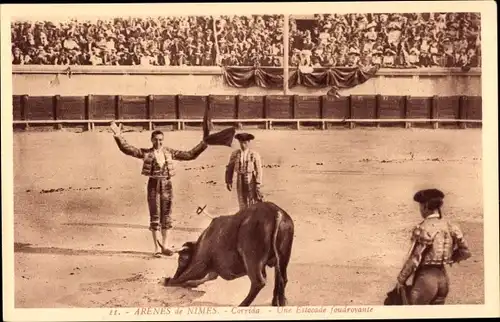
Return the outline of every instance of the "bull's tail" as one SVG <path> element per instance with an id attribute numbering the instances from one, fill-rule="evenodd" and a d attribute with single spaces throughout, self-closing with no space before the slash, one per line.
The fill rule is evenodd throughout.
<path id="1" fill-rule="evenodd" d="M 279 226 L 283 217 L 283 214 L 278 209 L 276 217 L 275 227 L 273 235 L 273 249 L 275 254 L 276 264 L 276 269 L 277 269 L 279 273 L 281 273 L 280 264 L 280 259 L 278 251 L 277 242 L 277 237 L 279 229 Z"/>
<path id="2" fill-rule="evenodd" d="M 273 239 L 273 248 L 276 262 L 275 265 L 275 273 L 277 276 L 275 277 L 278 282 L 279 288 L 281 292 L 285 284 L 284 283 L 283 278 L 281 272 L 280 262 L 280 258 L 277 245 L 277 238 L 279 230 L 279 227 L 283 217 L 283 213 L 279 210 L 278 210 L 276 215 L 275 230 L 274 228 Z"/>

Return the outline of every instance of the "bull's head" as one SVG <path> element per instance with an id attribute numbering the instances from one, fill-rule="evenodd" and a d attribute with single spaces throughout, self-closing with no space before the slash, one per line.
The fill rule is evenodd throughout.
<path id="1" fill-rule="evenodd" d="M 167 278 L 165 281 L 165 285 L 169 285 L 173 284 L 178 277 L 185 271 L 191 262 L 194 254 L 196 243 L 194 242 L 187 242 L 182 245 L 182 247 L 178 249 L 174 249 L 173 252 L 179 254 L 178 261 L 178 266 L 173 278 Z"/>

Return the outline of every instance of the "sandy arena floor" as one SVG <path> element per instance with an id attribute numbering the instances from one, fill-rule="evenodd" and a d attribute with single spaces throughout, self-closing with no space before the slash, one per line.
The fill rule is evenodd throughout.
<path id="1" fill-rule="evenodd" d="M 475 255 L 468 261 L 450 268 L 451 288 L 448 304 L 475 304 L 484 302 L 481 130 L 355 129 L 324 131 L 247 130 L 257 136 L 253 145 L 261 154 L 265 165 L 263 190 L 265 197 L 286 209 L 295 220 L 296 234 L 289 270 L 289 282 L 286 292 L 290 305 L 381 305 L 386 292 L 392 288 L 409 246 L 408 236 L 413 226 L 420 221 L 417 205 L 412 200 L 413 193 L 420 188 L 437 186 L 446 192 L 444 215 L 460 223 Z M 112 307 L 213 305 L 238 305 L 248 292 L 250 282 L 246 277 L 233 281 L 215 280 L 194 290 L 162 287 L 159 282 L 163 277 L 174 275 L 178 257 L 151 258 L 152 242 L 147 227 L 146 178 L 140 175 L 141 161 L 124 155 L 118 149 L 110 133 L 52 133 L 18 133 L 14 134 L 15 226 L 15 306 L 21 308 Z M 206 204 L 211 214 L 230 214 L 237 209 L 236 195 L 225 190 L 224 169 L 232 148 L 211 147 L 194 162 L 177 163 L 178 173 L 174 180 L 174 214 L 175 226 L 170 235 L 171 245 L 180 246 L 184 241 L 195 240 L 211 219 L 195 214 L 196 207 Z M 174 148 L 189 149 L 201 139 L 201 131 L 166 132 L 166 144 Z M 268 283 L 252 305 L 270 305 L 275 271 L 268 268 Z M 129 142 L 137 146 L 149 146 L 149 132 L 124 133 Z"/>

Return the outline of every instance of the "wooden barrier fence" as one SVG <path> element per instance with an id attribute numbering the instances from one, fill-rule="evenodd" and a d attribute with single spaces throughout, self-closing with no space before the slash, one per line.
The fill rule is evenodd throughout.
<path id="1" fill-rule="evenodd" d="M 482 100 L 480 96 L 417 97 L 408 96 L 354 95 L 337 98 L 325 96 L 273 95 L 268 96 L 216 95 L 203 96 L 187 95 L 155 95 L 141 96 L 99 95 L 77 96 L 13 96 L 13 125 L 27 128 L 31 125 L 39 124 L 48 125 L 52 124 L 57 126 L 83 124 L 89 131 L 93 130 L 96 124 L 105 124 L 114 119 L 124 123 L 144 123 L 151 129 L 160 124 L 173 124 L 180 130 L 184 129 L 186 124 L 201 124 L 206 106 L 210 106 L 214 123 L 234 123 L 240 127 L 244 124 L 257 123 L 265 124 L 266 129 L 272 129 L 273 124 L 292 123 L 299 130 L 304 123 L 319 125 L 325 130 L 330 123 L 346 124 L 351 128 L 358 124 L 376 124 L 399 123 L 408 128 L 414 123 L 426 123 L 438 129 L 439 124 L 450 123 L 465 129 L 469 124 L 482 124 Z"/>

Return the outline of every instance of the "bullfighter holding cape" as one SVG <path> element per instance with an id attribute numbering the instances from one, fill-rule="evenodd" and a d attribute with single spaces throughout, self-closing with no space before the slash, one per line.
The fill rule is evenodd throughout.
<path id="1" fill-rule="evenodd" d="M 110 126 L 119 149 L 125 154 L 143 160 L 143 164 L 141 174 L 148 177 L 147 192 L 147 200 L 149 209 L 150 221 L 149 229 L 152 233 L 154 248 L 154 257 L 160 257 L 162 253 L 168 256 L 173 254 L 171 250 L 167 248 L 167 231 L 172 228 L 171 211 L 172 211 L 173 189 L 171 179 L 175 174 L 174 161 L 187 161 L 196 159 L 199 155 L 205 151 L 209 145 L 231 146 L 235 133 L 235 128 L 228 128 L 217 133 L 209 134 L 212 128 L 209 107 L 207 107 L 203 122 L 203 138 L 195 147 L 188 151 L 176 150 L 163 145 L 164 139 L 164 135 L 162 131 L 158 130 L 153 131 L 151 135 L 152 148 L 137 148 L 129 144 L 122 135 L 121 124 L 119 126 L 113 121 Z M 158 245 L 160 231 L 161 233 L 163 249 L 159 252 Z"/>
<path id="2" fill-rule="evenodd" d="M 425 219 L 415 227 L 411 235 L 412 245 L 409 254 L 397 278 L 396 287 L 387 295 L 384 305 L 444 305 L 449 291 L 449 278 L 445 266 L 467 260 L 471 255 L 468 244 L 460 227 L 455 223 L 443 219 L 441 209 L 445 195 L 439 189 L 424 189 L 414 194 L 414 201 L 419 203 L 421 216 Z M 414 280 L 410 286 L 406 282 L 412 274 Z"/>

